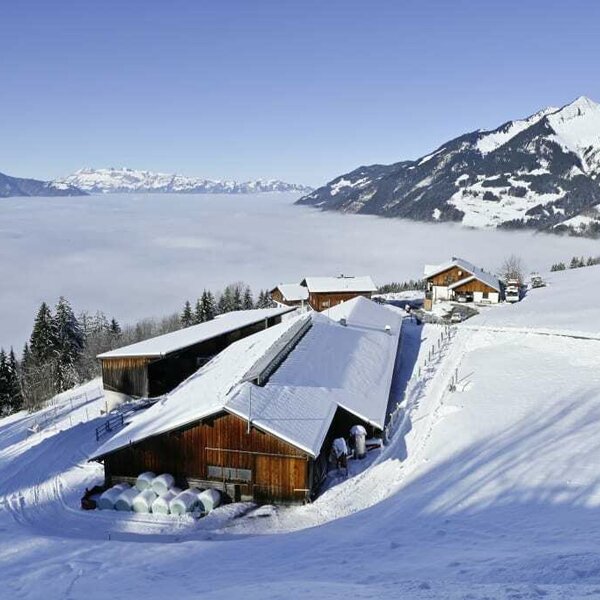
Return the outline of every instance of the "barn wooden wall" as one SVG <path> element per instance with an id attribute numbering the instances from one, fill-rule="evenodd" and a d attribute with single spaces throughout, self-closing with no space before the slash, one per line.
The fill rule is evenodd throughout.
<path id="1" fill-rule="evenodd" d="M 223 481 L 208 475 L 208 465 L 238 469 L 248 469 L 253 472 L 249 482 L 238 481 L 242 495 L 254 497 L 259 502 L 300 502 L 308 495 L 303 491 L 310 487 L 309 476 L 310 458 L 304 453 L 276 437 L 253 428 L 247 434 L 247 421 L 225 412 L 189 427 L 144 440 L 104 457 L 107 478 L 123 476 L 134 477 L 147 470 L 157 473 L 167 472 L 173 474 L 180 485 L 186 485 L 188 479 Z"/>
<path id="2" fill-rule="evenodd" d="M 367 298 L 371 298 L 372 294 L 369 292 L 357 293 L 359 292 L 348 292 L 344 293 L 309 293 L 309 303 L 312 308 L 317 311 L 322 311 L 341 303 L 360 296 Z"/>
<path id="3" fill-rule="evenodd" d="M 119 392 L 133 396 L 138 396 L 143 397 L 148 395 L 149 390 L 147 372 L 147 366 L 150 360 L 146 357 L 135 357 L 131 358 L 119 358 L 105 359 L 101 360 L 102 376 L 104 389 Z"/>

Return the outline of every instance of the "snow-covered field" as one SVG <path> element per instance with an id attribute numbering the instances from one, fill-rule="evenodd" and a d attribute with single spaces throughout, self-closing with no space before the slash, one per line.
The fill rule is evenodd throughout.
<path id="1" fill-rule="evenodd" d="M 421 277 L 423 265 L 443 262 L 452 255 L 463 256 L 491 270 L 499 266 L 506 254 L 521 253 L 529 269 L 544 270 L 552 263 L 578 255 L 597 254 L 597 241 L 498 231 L 474 231 L 450 225 L 431 225 L 365 216 L 325 213 L 292 204 L 298 195 L 281 193 L 252 195 L 106 195 L 77 198 L 6 198 L 0 204 L 0 346 L 14 345 L 19 350 L 29 334 L 34 314 L 42 299 L 54 303 L 61 293 L 69 298 L 77 310 L 102 310 L 122 321 L 179 311 L 185 299 L 195 299 L 205 286 L 216 289 L 241 278 L 257 288 L 298 280 L 307 275 L 370 274 L 377 283 Z"/>
<path id="2" fill-rule="evenodd" d="M 239 515 L 232 504 L 199 521 L 113 513 L 82 512 L 77 507 L 80 491 L 100 477 L 100 468 L 84 461 L 96 446 L 93 433 L 103 401 L 94 394 L 98 382 L 88 383 L 86 396 L 75 390 L 73 404 L 67 395 L 55 402 L 53 421 L 42 432 L 26 437 L 26 428 L 42 416 L 18 414 L 0 422 L 0 597 L 13 598 L 235 598 L 363 598 L 384 597 L 409 599 L 564 598 L 600 597 L 600 470 L 600 340 L 600 309 L 593 300 L 600 290 L 600 269 L 592 267 L 552 275 L 549 287 L 535 291 L 519 305 L 492 309 L 458 328 L 449 345 L 425 368 L 424 360 L 441 333 L 438 326 L 406 327 L 394 393 L 400 395 L 406 386 L 405 412 L 395 437 L 367 469 L 329 489 L 311 505 Z M 458 369 L 458 384 L 453 392 L 447 385 Z"/>

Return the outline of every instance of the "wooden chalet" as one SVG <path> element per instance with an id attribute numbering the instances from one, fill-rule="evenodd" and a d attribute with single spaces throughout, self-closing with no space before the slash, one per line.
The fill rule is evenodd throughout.
<path id="1" fill-rule="evenodd" d="M 270 297 L 276 304 L 281 305 L 298 307 L 302 307 L 307 304 L 309 295 L 306 287 L 299 284 L 280 284 L 269 291 Z"/>
<path id="2" fill-rule="evenodd" d="M 498 303 L 500 298 L 501 286 L 499 279 L 495 276 L 475 266 L 466 260 L 455 257 L 450 261 L 441 265 L 431 266 L 426 266 L 424 275 L 427 283 L 424 306 L 425 310 L 431 310 L 434 303 L 441 301 L 456 301 L 486 303 Z"/>
<path id="3" fill-rule="evenodd" d="M 230 312 L 219 316 L 210 321 L 104 353 L 97 357 L 101 364 L 104 391 L 138 398 L 160 396 L 172 390 L 204 364 L 232 343 L 238 340 L 280 323 L 284 314 L 291 312 L 293 308 L 280 307 L 272 309 L 261 309 Z"/>
<path id="4" fill-rule="evenodd" d="M 315 497 L 326 474 L 332 441 L 337 437 L 347 437 L 354 424 L 362 424 L 370 435 L 376 435 L 384 429 L 401 325 L 401 316 L 364 298 L 356 298 L 332 309 L 329 314 L 311 313 L 294 317 L 266 330 L 235 342 L 189 378 L 163 401 L 138 414 L 99 449 L 91 459 L 103 462 L 107 484 L 125 481 L 133 482 L 140 473 L 149 470 L 174 474 L 179 485 L 219 488 L 235 500 L 290 503 L 303 502 Z"/>
<path id="5" fill-rule="evenodd" d="M 339 275 L 338 277 L 308 277 L 302 280 L 300 285 L 306 288 L 308 295 L 308 302 L 313 309 L 317 311 L 322 311 L 359 296 L 370 299 L 377 289 L 370 276 L 359 276 L 361 277 Z"/>

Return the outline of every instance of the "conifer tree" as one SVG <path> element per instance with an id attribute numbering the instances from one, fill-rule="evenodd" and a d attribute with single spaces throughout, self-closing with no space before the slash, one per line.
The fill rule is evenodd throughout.
<path id="1" fill-rule="evenodd" d="M 217 308 L 214 296 L 209 289 L 206 293 L 206 299 L 204 307 L 204 312 L 205 320 L 208 321 L 214 319 L 217 313 Z"/>
<path id="2" fill-rule="evenodd" d="M 11 396 L 11 412 L 17 412 L 22 409 L 23 402 L 19 369 L 18 363 L 12 346 L 11 348 L 8 357 L 9 379 L 10 381 L 9 392 Z"/>
<path id="3" fill-rule="evenodd" d="M 30 340 L 30 348 L 32 357 L 34 361 L 39 362 L 47 361 L 54 356 L 56 349 L 57 341 L 55 323 L 48 305 L 43 301 L 37 314 Z"/>
<path id="4" fill-rule="evenodd" d="M 246 286 L 243 297 L 242 304 L 242 308 L 245 310 L 253 309 L 254 307 L 254 302 L 251 290 L 249 286 Z"/>
<path id="5" fill-rule="evenodd" d="M 10 379 L 8 358 L 4 349 L 0 347 L 0 417 L 10 414 L 11 410 Z"/>
<path id="6" fill-rule="evenodd" d="M 116 338 L 120 337 L 122 330 L 120 325 L 117 320 L 113 317 L 110 322 L 109 329 L 111 334 Z"/>
<path id="7" fill-rule="evenodd" d="M 57 362 L 56 367 L 56 389 L 60 392 L 70 388 L 78 383 L 77 364 L 84 349 L 84 336 L 79 323 L 68 301 L 61 296 L 56 306 L 54 320 L 56 339 Z"/>
<path id="8" fill-rule="evenodd" d="M 237 311 L 241 310 L 243 306 L 241 286 L 238 284 L 233 285 L 232 298 L 232 310 Z"/>
<path id="9" fill-rule="evenodd" d="M 199 297 L 196 302 L 193 316 L 194 324 L 198 324 L 205 321 L 204 314 L 204 310 L 203 308 L 204 304 L 204 300 L 206 292 L 204 291 L 200 299 Z"/>
<path id="10" fill-rule="evenodd" d="M 188 327 L 193 325 L 194 319 L 190 302 L 186 300 L 180 319 L 181 323 L 183 327 Z"/>

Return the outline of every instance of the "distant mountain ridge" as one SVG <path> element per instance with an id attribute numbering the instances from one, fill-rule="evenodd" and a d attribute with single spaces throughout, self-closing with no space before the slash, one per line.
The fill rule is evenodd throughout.
<path id="1" fill-rule="evenodd" d="M 44 181 L 35 179 L 23 178 L 14 177 L 0 173 L 0 198 L 9 197 L 48 196 L 83 196 L 87 195 L 85 192 L 69 184 L 64 183 Z"/>
<path id="2" fill-rule="evenodd" d="M 245 182 L 213 180 L 174 174 L 169 174 L 125 168 L 104 168 L 100 169 L 84 168 L 66 177 L 56 180 L 58 184 L 73 186 L 92 194 L 123 193 L 213 193 L 236 194 L 267 192 L 293 192 L 306 193 L 313 189 L 307 186 L 287 183 L 279 180 L 264 180 L 260 179 Z"/>
<path id="3" fill-rule="evenodd" d="M 480 130 L 460 136 L 444 144 L 432 153 L 414 161 L 408 160 L 389 165 L 364 166 L 337 178 L 300 199 L 298 203 L 328 210 L 396 217 L 435 222 L 450 221 L 473 227 L 527 228 L 588 235 L 600 235 L 600 105 L 583 96 L 561 108 L 549 107 L 522 120 L 510 121 L 491 131 Z"/>

